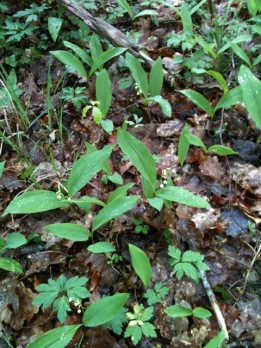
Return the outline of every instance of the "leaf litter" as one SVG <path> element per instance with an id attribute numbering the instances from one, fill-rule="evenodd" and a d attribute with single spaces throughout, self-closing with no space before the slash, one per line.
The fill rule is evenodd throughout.
<path id="1" fill-rule="evenodd" d="M 260 236 L 258 228 L 253 228 L 253 221 L 260 225 L 261 199 L 260 145 L 253 147 L 251 124 L 241 110 L 226 111 L 225 117 L 228 127 L 225 137 L 240 154 L 232 159 L 204 153 L 196 147 L 190 147 L 184 168 L 180 168 L 177 155 L 179 135 L 186 122 L 206 144 L 212 144 L 213 138 L 207 131 L 207 117 L 181 95 L 165 87 L 162 94 L 173 106 L 173 119 L 166 120 L 159 107 L 154 105 L 148 110 L 141 100 L 136 100 L 136 109 L 143 117 L 141 127 L 129 126 L 128 130 L 145 144 L 156 157 L 158 179 L 163 178 L 166 170 L 172 173 L 171 178 L 176 185 L 204 195 L 213 207 L 207 211 L 176 204 L 157 213 L 142 199 L 136 208 L 109 223 L 93 236 L 93 242 L 106 241 L 114 244 L 122 261 L 111 266 L 105 254 L 93 254 L 86 250 L 87 243 L 69 243 L 59 238 L 48 235 L 41 229 L 44 225 L 61 222 L 88 224 L 86 213 L 78 208 L 71 210 L 65 207 L 57 211 L 19 217 L 1 217 L 1 236 L 5 237 L 7 233 L 17 230 L 29 239 L 28 245 L 6 253 L 20 262 L 25 269 L 25 280 L 4 271 L 0 284 L 1 308 L 0 328 L 7 336 L 11 337 L 16 347 L 24 347 L 38 335 L 60 325 L 50 311 L 42 312 L 30 303 L 36 295 L 34 287 L 52 277 L 57 278 L 60 274 L 88 276 L 92 302 L 111 292 L 134 292 L 139 301 L 143 300 L 143 288 L 132 268 L 127 245 L 131 243 L 146 251 L 152 266 L 152 284 L 161 282 L 170 289 L 164 302 L 156 305 L 153 322 L 159 333 L 157 340 L 143 338 L 139 345 L 154 347 L 158 344 L 164 347 L 201 347 L 220 331 L 213 316 L 207 319 L 171 318 L 163 314 L 165 307 L 176 303 L 191 308 L 201 306 L 210 309 L 204 287 L 185 278 L 178 282 L 173 277 L 166 250 L 168 243 L 178 247 L 183 251 L 189 249 L 203 253 L 210 270 L 208 277 L 227 325 L 232 342 L 248 342 L 250 347 L 260 345 L 260 281 L 261 275 L 260 260 L 251 265 Z M 89 113 L 85 119 L 69 102 L 64 108 L 64 127 L 68 130 L 61 134 L 56 120 L 52 116 L 52 126 L 60 138 L 52 141 L 43 129 L 44 119 L 37 117 L 47 109 L 43 93 L 46 88 L 49 55 L 37 60 L 33 58 L 28 71 L 20 73 L 23 83 L 23 102 L 30 100 L 29 116 L 34 125 L 28 130 L 30 137 L 23 137 L 25 156 L 33 162 L 33 168 L 27 168 L 25 159 L 4 143 L 0 161 L 7 160 L 6 168 L 0 182 L 1 189 L 0 198 L 2 211 L 16 195 L 30 186 L 32 177 L 43 189 L 57 189 L 57 182 L 68 178 L 67 173 L 78 156 L 85 152 L 85 141 L 100 149 L 105 145 L 115 143 L 115 135 L 108 136 L 100 126 L 95 124 Z M 108 118 L 114 120 L 116 125 L 121 125 L 124 118 L 132 119 L 133 115 L 129 108 L 135 94 L 131 88 L 119 90 L 120 80 L 124 75 L 117 65 L 113 78 L 114 100 Z M 88 329 L 82 327 L 73 339 L 75 345 L 83 334 L 83 347 L 133 347 L 131 342 L 115 335 L 100 327 Z M 140 175 L 129 161 L 123 161 L 122 154 L 118 147 L 113 151 L 110 161 L 111 169 L 121 174 L 125 183 L 136 182 L 130 193 L 142 194 Z M 147 43 L 155 56 L 165 56 L 166 65 L 169 52 L 160 50 L 162 33 L 156 32 L 149 17 L 146 21 L 138 20 L 137 25 L 141 33 L 140 43 Z M 112 183 L 105 185 L 101 182 L 102 176 L 99 172 L 80 192 L 79 196 L 88 195 L 105 201 L 116 186 Z M 146 235 L 136 233 L 133 218 L 142 218 L 150 227 L 150 232 Z M 58 82 L 64 67 L 53 61 L 51 72 L 52 81 Z M 65 324 L 78 324 L 82 318 L 73 309 Z M 65 81 L 66 85 L 81 83 L 76 75 L 71 74 Z M 213 100 L 217 90 L 205 85 L 206 92 Z M 94 89 L 90 80 L 87 93 L 89 98 L 93 99 Z M 48 161 L 43 153 L 49 153 L 51 149 L 55 166 Z M 160 9 L 162 22 L 170 14 Z M 59 106 L 59 95 L 54 93 L 53 100 Z M 13 122 L 9 125 L 14 134 L 16 130 Z M 31 233 L 36 233 L 35 240 L 30 242 Z M 149 44 L 151 36 L 155 36 L 154 44 Z M 224 293 L 229 293 L 229 300 L 225 299 Z M 247 270 L 250 274 L 245 285 Z M 170 30 L 164 27 L 164 35 Z M 99 208 L 94 207 L 94 216 Z"/>

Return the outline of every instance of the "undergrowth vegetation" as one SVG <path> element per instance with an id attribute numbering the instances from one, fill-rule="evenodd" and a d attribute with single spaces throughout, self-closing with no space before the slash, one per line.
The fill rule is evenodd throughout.
<path id="1" fill-rule="evenodd" d="M 139 43 L 144 53 L 152 58 L 150 66 L 126 47 L 113 47 L 110 42 L 92 31 L 85 23 L 68 12 L 60 1 L 27 1 L 17 4 L 1 0 L 0 31 L 1 58 L 0 69 L 0 156 L 1 215 L 0 264 L 4 279 L 7 274 L 18 274 L 33 294 L 29 305 L 36 309 L 34 313 L 47 313 L 53 324 L 47 326 L 47 330 L 27 334 L 29 338 L 18 346 L 30 348 L 65 347 L 73 340 L 75 347 L 86 347 L 84 338 L 87 331 L 99 327 L 120 340 L 122 347 L 144 346 L 147 341 L 154 347 L 185 346 L 188 339 L 192 346 L 210 348 L 227 347 L 230 341 L 225 323 L 207 279 L 217 266 L 210 251 L 206 257 L 204 250 L 217 242 L 215 253 L 225 241 L 220 236 L 228 222 L 218 222 L 214 211 L 225 204 L 239 206 L 251 216 L 250 205 L 260 181 L 254 184 L 247 203 L 242 199 L 243 193 L 222 191 L 227 183 L 222 165 L 229 167 L 229 159 L 241 158 L 241 150 L 230 136 L 235 129 L 231 125 L 235 112 L 241 109 L 247 124 L 251 142 L 259 149 L 261 122 L 260 40 L 261 30 L 260 1 L 254 0 L 217 4 L 214 0 L 184 1 L 174 5 L 169 1 L 112 1 L 108 5 L 101 1 L 74 1 L 77 5 L 121 29 L 134 41 Z M 43 250 L 58 250 L 65 258 L 60 269 L 48 262 L 46 267 L 31 271 L 23 256 L 44 243 Z M 195 334 L 202 324 L 205 330 L 193 342 L 192 334 L 182 336 L 181 331 L 164 335 L 156 318 L 177 327 L 176 318 L 182 318 L 187 331 L 191 322 Z M 255 233 L 245 241 L 255 253 L 249 269 L 253 268 L 260 254 L 260 237 L 258 229 L 254 228 Z M 118 279 L 101 287 L 102 271 L 97 271 L 95 263 L 99 258 Z M 2 338 L 8 347 L 14 347 L 17 341 L 10 331 L 3 329 Z M 173 295 L 183 280 L 194 295 Z M 209 299 L 195 299 L 194 294 L 201 281 Z M 213 220 L 205 233 L 200 226 L 208 220 Z M 258 334 L 252 332 L 251 342 L 259 343 Z M 210 191 L 207 187 L 223 180 L 219 187 Z M 215 180 L 202 183 L 201 178 L 205 175 Z M 261 164 L 258 154 L 254 163 L 257 167 Z M 163 123 L 171 128 L 160 128 Z M 159 264 L 162 252 L 164 261 Z M 84 264 L 86 258 L 93 259 Z M 35 224 L 39 219 L 41 226 Z M 208 168 L 214 164 L 214 170 Z"/>

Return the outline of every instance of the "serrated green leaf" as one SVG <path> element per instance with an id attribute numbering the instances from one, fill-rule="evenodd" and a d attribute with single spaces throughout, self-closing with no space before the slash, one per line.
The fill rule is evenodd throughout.
<path id="1" fill-rule="evenodd" d="M 57 310 L 57 316 L 58 320 L 62 323 L 64 323 L 67 316 L 68 314 L 66 313 L 71 311 L 71 310 L 68 298 L 65 296 L 61 296 L 55 300 L 53 305 L 53 309 L 56 313 Z"/>
<path id="2" fill-rule="evenodd" d="M 142 281 L 145 287 L 149 287 L 148 286 L 150 282 L 151 274 L 152 272 L 149 260 L 146 254 L 139 248 L 129 243 L 129 250 L 131 258 L 131 262 L 135 271 Z"/>
<path id="3" fill-rule="evenodd" d="M 211 316 L 212 316 L 211 312 L 204 308 L 200 307 L 197 307 L 193 309 L 192 314 L 194 317 L 201 318 L 207 318 Z"/>
<path id="4" fill-rule="evenodd" d="M 214 153 L 221 156 L 231 155 L 238 154 L 234 150 L 229 147 L 228 147 L 221 145 L 213 145 L 207 149 L 207 153 Z"/>
<path id="5" fill-rule="evenodd" d="M 249 68 L 243 65 L 241 65 L 239 72 L 238 79 L 242 89 L 244 103 L 247 110 L 258 128 L 261 129 L 261 81 L 254 76 Z"/>
<path id="6" fill-rule="evenodd" d="M 168 255 L 172 258 L 172 262 L 171 265 L 175 265 L 174 264 L 181 261 L 181 253 L 180 249 L 176 248 L 173 246 L 169 246 L 168 249 Z"/>
<path id="7" fill-rule="evenodd" d="M 80 60 L 75 56 L 71 53 L 66 51 L 60 50 L 56 50 L 58 51 L 51 51 L 49 52 L 53 55 L 64 64 L 70 68 L 72 70 L 76 72 L 85 78 L 89 77 L 88 76 L 87 72 L 84 67 Z"/>
<path id="8" fill-rule="evenodd" d="M 45 190 L 36 190 L 34 191 L 26 192 L 19 196 L 14 199 L 8 206 L 4 212 L 2 216 L 6 216 L 8 214 L 22 214 L 35 213 L 42 212 L 59 208 L 66 206 L 68 202 L 57 197 L 57 194 L 53 192 Z"/>
<path id="9" fill-rule="evenodd" d="M 191 263 L 187 262 L 182 262 L 181 264 L 184 272 L 186 276 L 192 278 L 197 284 L 199 280 L 199 272 L 196 267 L 194 267 Z"/>
<path id="10" fill-rule="evenodd" d="M 29 344 L 26 348 L 65 348 L 71 340 L 76 332 L 82 325 L 78 325 L 72 325 L 59 327 L 49 331 L 40 336 L 33 342 Z"/>
<path id="11" fill-rule="evenodd" d="M 140 317 L 140 320 L 144 322 L 150 320 L 152 318 L 154 309 L 151 305 L 151 307 L 149 307 L 145 309 Z"/>
<path id="12" fill-rule="evenodd" d="M 114 47 L 104 52 L 96 58 L 90 72 L 90 76 L 98 69 L 104 64 L 108 61 L 117 56 L 122 54 L 122 53 L 126 51 L 126 48 L 118 48 Z"/>
<path id="13" fill-rule="evenodd" d="M 151 97 L 159 96 L 161 92 L 163 84 L 163 68 L 161 56 L 160 58 L 159 56 L 152 66 L 149 76 L 149 89 Z"/>
<path id="14" fill-rule="evenodd" d="M 183 253 L 181 261 L 184 262 L 194 262 L 201 261 L 202 257 L 200 254 L 201 253 L 190 251 L 192 250 L 189 250 Z"/>
<path id="15" fill-rule="evenodd" d="M 214 113 L 214 108 L 212 108 L 210 104 L 206 98 L 201 94 L 193 90 L 181 90 L 179 92 L 186 96 L 186 97 L 202 109 L 212 117 L 213 117 Z"/>
<path id="16" fill-rule="evenodd" d="M 84 156 L 75 162 L 71 170 L 71 171 L 68 183 L 68 191 L 70 198 L 74 195 L 91 180 L 91 178 L 101 170 L 106 164 L 114 147 L 113 145 L 106 145 L 102 150 L 98 150 L 94 152 Z"/>
<path id="17" fill-rule="evenodd" d="M 98 242 L 96 243 L 91 245 L 86 249 L 94 253 L 108 253 L 116 251 L 114 245 L 108 242 Z"/>
<path id="18" fill-rule="evenodd" d="M 157 335 L 154 325 L 150 323 L 146 322 L 141 326 L 142 330 L 142 331 L 144 335 L 144 336 L 149 337 L 157 337 Z"/>
<path id="19" fill-rule="evenodd" d="M 45 229 L 56 236 L 67 239 L 75 241 L 87 241 L 91 235 L 85 228 L 79 225 L 74 224 L 70 223 L 59 223 L 55 224 L 51 224 L 44 226 L 44 230 Z"/>
<path id="20" fill-rule="evenodd" d="M 10 258 L 6 258 L 0 257 L 0 269 L 3 269 L 7 271 L 19 273 L 23 273 L 24 272 L 22 267 L 19 262 Z"/>
<path id="21" fill-rule="evenodd" d="M 59 293 L 59 291 L 52 290 L 54 291 L 49 291 L 43 292 L 37 295 L 35 299 L 32 302 L 32 304 L 38 306 L 43 306 L 41 307 L 46 308 L 48 307 L 54 302 L 57 297 Z M 45 285 L 47 285 L 46 283 Z"/>
<path id="22" fill-rule="evenodd" d="M 207 201 L 199 196 L 194 194 L 187 190 L 179 187 L 169 186 L 163 188 L 156 191 L 156 196 L 169 201 L 187 205 L 190 206 L 200 208 L 204 208 L 208 209 L 211 207 Z"/>
<path id="23" fill-rule="evenodd" d="M 114 200 L 112 201 L 99 211 L 99 212 L 93 222 L 92 228 L 92 232 L 93 232 L 110 221 L 116 217 L 121 215 L 126 212 L 132 209 L 136 204 L 140 198 L 141 197 L 137 195 L 133 195 L 133 196 L 122 197 Z"/>
<path id="24" fill-rule="evenodd" d="M 106 116 L 111 105 L 112 97 L 112 88 L 110 79 L 108 74 L 106 70 L 102 69 L 99 73 L 96 78 L 96 99 L 99 103 L 99 108 L 101 111 L 103 118 L 106 117 Z"/>
<path id="25" fill-rule="evenodd" d="M 140 61 L 130 53 L 126 53 L 126 60 L 131 72 L 133 77 L 135 81 L 138 85 L 144 97 L 147 98 L 148 96 L 149 85 L 147 75 L 143 68 L 142 67 Z"/>
<path id="26" fill-rule="evenodd" d="M 108 322 L 118 315 L 124 305 L 128 301 L 129 294 L 125 293 L 118 293 L 112 296 L 107 296 L 95 302 L 88 307 L 83 316 L 83 320 L 84 326 L 91 327 L 99 326 Z"/>
<path id="27" fill-rule="evenodd" d="M 174 305 L 169 307 L 164 310 L 167 315 L 173 318 L 185 317 L 193 315 L 192 314 L 192 310 L 189 308 L 179 305 Z"/>
<path id="28" fill-rule="evenodd" d="M 66 281 L 65 288 L 63 289 L 68 290 L 69 290 L 69 289 L 77 287 L 81 287 L 87 283 L 88 279 L 87 277 L 81 277 L 76 276 L 72 277 Z"/>
<path id="29" fill-rule="evenodd" d="M 157 174 L 155 162 L 152 155 L 148 149 L 143 143 L 133 136 L 128 132 L 122 129 L 118 129 L 118 142 L 121 149 L 128 157 L 132 163 L 140 173 L 142 177 L 142 181 L 144 193 L 147 198 L 153 198 L 155 190 L 156 184 L 156 180 Z"/>

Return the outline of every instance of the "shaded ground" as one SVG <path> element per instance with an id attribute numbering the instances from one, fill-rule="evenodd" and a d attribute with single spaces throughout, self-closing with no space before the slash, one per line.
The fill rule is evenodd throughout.
<path id="1" fill-rule="evenodd" d="M 257 347 L 261 345 L 260 258 L 260 233 L 259 229 L 261 202 L 261 145 L 255 144 L 259 135 L 249 119 L 245 110 L 236 106 L 219 114 L 212 120 L 182 95 L 165 86 L 162 94 L 172 105 L 172 119 L 166 119 L 158 105 L 146 106 L 136 93 L 133 85 L 121 90 L 122 77 L 127 77 L 129 72 L 116 62 L 109 62 L 113 91 L 113 103 L 107 117 L 113 121 L 115 129 L 126 120 L 135 122 L 134 113 L 143 118 L 140 127 L 128 126 L 128 131 L 143 142 L 156 157 L 159 184 L 170 177 L 174 183 L 206 198 L 213 208 L 207 211 L 176 204 L 159 212 L 150 207 L 145 198 L 141 199 L 136 207 L 98 230 L 88 243 L 76 243 L 50 235 L 44 228 L 46 224 L 61 222 L 72 222 L 88 228 L 99 208 L 95 206 L 92 215 L 76 207 L 72 210 L 65 208 L 40 214 L 0 217 L 2 237 L 13 231 L 19 232 L 28 238 L 34 233 L 38 235 L 26 245 L 5 253 L 5 257 L 12 257 L 21 263 L 25 271 L 23 276 L 1 271 L 0 294 L 1 329 L 14 347 L 24 347 L 40 334 L 60 325 L 51 309 L 44 312 L 30 303 L 36 294 L 35 286 L 63 273 L 68 278 L 75 275 L 89 277 L 88 288 L 92 294 L 91 301 L 116 292 L 129 292 L 131 296 L 127 304 L 130 309 L 135 302 L 144 303 L 144 289 L 131 266 L 127 243 L 132 243 L 145 251 L 149 258 L 153 269 L 152 284 L 162 282 L 171 289 L 164 303 L 155 305 L 155 314 L 152 321 L 159 336 L 155 339 L 142 338 L 138 347 L 201 347 L 220 331 L 214 316 L 209 319 L 173 319 L 162 313 L 164 307 L 177 303 L 194 307 L 201 306 L 211 310 L 204 288 L 184 277 L 180 282 L 172 274 L 167 251 L 169 243 L 183 250 L 201 251 L 211 271 L 207 275 L 217 299 L 228 328 L 231 347 Z M 61 89 L 56 86 L 65 69 L 63 65 L 53 59 L 50 67 L 52 83 L 51 93 L 57 113 L 62 109 L 62 121 L 58 121 L 53 110 L 51 131 L 48 127 L 46 96 L 49 54 L 36 59 L 31 57 L 30 65 L 17 71 L 22 103 L 28 106 L 27 113 L 32 125 L 26 129 L 19 128 L 19 115 L 11 108 L 4 109 L 1 116 L 3 126 L 10 140 L 18 146 L 18 150 L 3 142 L 0 160 L 6 162 L 4 173 L 0 181 L 1 213 L 17 194 L 33 187 L 57 191 L 58 183 L 65 181 L 75 159 L 86 152 L 85 141 L 100 148 L 109 143 L 116 145 L 110 160 L 111 171 L 121 175 L 124 183 L 135 182 L 135 186 L 129 190 L 129 194 L 142 194 L 139 175 L 130 162 L 125 160 L 118 146 L 115 133 L 108 135 L 100 126 L 95 124 L 90 114 L 82 119 L 81 112 L 70 101 L 63 103 L 59 98 Z M 191 146 L 184 167 L 180 167 L 177 155 L 177 148 L 181 130 L 185 124 L 189 125 L 192 133 L 199 136 L 207 146 L 223 143 L 238 152 L 238 156 L 220 157 L 213 154 L 204 154 L 201 149 Z M 76 346 L 83 334 L 81 347 L 134 347 L 130 340 L 99 327 L 79 329 L 70 347 Z M 112 183 L 105 184 L 101 180 L 103 173 L 99 173 L 88 185 L 81 190 L 81 195 L 88 195 L 104 201 L 117 186 Z M 86 250 L 86 246 L 99 241 L 107 241 L 113 243 L 122 259 L 112 267 L 104 254 L 94 254 Z M 213 103 L 222 95 L 218 86 L 211 87 L 207 82 L 197 88 Z M 140 21 L 139 30 L 144 33 L 139 42 L 148 45 L 147 41 L 156 31 L 152 23 Z M 62 85 L 67 87 L 86 86 L 86 81 L 81 81 L 77 75 L 67 74 Z M 141 219 L 149 228 L 148 234 L 136 233 L 134 219 Z M 89 100 L 95 100 L 94 78 L 87 82 L 85 94 Z M 66 320 L 66 325 L 81 322 L 81 316 L 74 308 Z M 159 33 L 153 48 L 155 55 L 161 55 Z M 216 135 L 221 123 L 227 124 L 223 135 Z M 188 87 L 180 72 L 180 85 Z M 9 347 L 2 338 L 0 347 Z M 89 300 L 82 303 L 85 308 Z"/>

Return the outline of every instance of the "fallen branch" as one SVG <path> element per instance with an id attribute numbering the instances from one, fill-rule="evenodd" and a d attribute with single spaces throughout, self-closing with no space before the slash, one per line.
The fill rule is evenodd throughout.
<path id="1" fill-rule="evenodd" d="M 84 21 L 85 24 L 89 26 L 92 30 L 100 36 L 105 38 L 112 44 L 117 47 L 123 47 L 128 49 L 130 53 L 139 58 L 143 59 L 148 66 L 151 67 L 155 61 L 152 59 L 141 50 L 143 47 L 133 42 L 122 32 L 102 19 L 97 17 L 93 17 L 88 11 L 79 6 L 75 3 L 69 0 L 56 0 L 56 2 L 66 8 L 70 12 L 77 17 Z M 174 88 L 173 74 L 165 70 L 164 71 L 164 77 L 166 82 Z"/>

